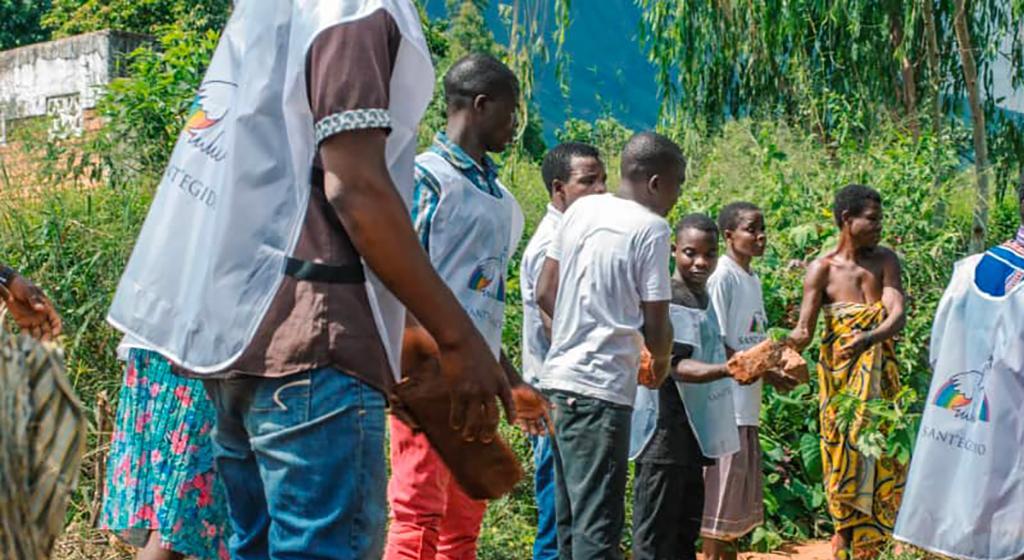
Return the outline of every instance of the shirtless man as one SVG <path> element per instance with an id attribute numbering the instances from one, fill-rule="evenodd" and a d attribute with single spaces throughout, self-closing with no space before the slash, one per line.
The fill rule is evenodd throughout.
<path id="1" fill-rule="evenodd" d="M 861 415 L 845 430 L 840 429 L 837 420 L 840 393 L 865 401 L 876 399 L 893 399 L 899 390 L 899 379 L 893 339 L 905 325 L 904 299 L 899 259 L 893 251 L 880 245 L 883 217 L 881 196 L 872 188 L 860 185 L 847 185 L 836 194 L 833 210 L 836 222 L 841 231 L 838 247 L 812 262 L 807 270 L 799 321 L 790 336 L 793 346 L 801 350 L 811 343 L 820 309 L 825 310 L 825 329 L 822 337 L 818 369 L 820 392 L 820 426 L 825 488 L 836 531 L 833 541 L 833 554 L 836 559 L 847 558 L 852 547 L 858 557 L 871 555 L 891 534 L 900 500 L 905 476 L 904 467 L 890 456 L 876 460 L 863 456 L 856 447 L 857 435 L 865 420 Z"/>

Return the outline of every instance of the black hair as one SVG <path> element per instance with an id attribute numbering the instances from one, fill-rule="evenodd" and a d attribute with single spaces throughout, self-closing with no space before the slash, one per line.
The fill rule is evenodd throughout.
<path id="1" fill-rule="evenodd" d="M 677 223 L 676 230 L 677 237 L 684 229 L 694 229 L 714 235 L 717 240 L 719 233 L 719 228 L 715 223 L 708 215 L 701 213 L 692 213 L 685 216 Z"/>
<path id="2" fill-rule="evenodd" d="M 734 231 L 739 226 L 740 216 L 746 212 L 754 212 L 761 213 L 761 209 L 756 205 L 750 202 L 744 201 L 738 201 L 728 204 L 720 210 L 718 217 L 718 225 L 721 231 Z"/>
<path id="3" fill-rule="evenodd" d="M 868 205 L 870 201 L 882 205 L 882 198 L 878 191 L 868 186 L 857 184 L 849 184 L 838 191 L 835 196 L 833 207 L 833 212 L 834 218 L 838 226 L 842 228 L 844 212 L 848 212 L 851 216 L 859 216 Z"/>
<path id="4" fill-rule="evenodd" d="M 593 145 L 577 142 L 566 142 L 558 145 L 548 152 L 544 158 L 541 169 L 543 181 L 548 191 L 553 194 L 554 190 L 553 184 L 556 179 L 566 183 L 571 175 L 571 161 L 575 157 L 600 159 L 600 152 Z"/>
<path id="5" fill-rule="evenodd" d="M 637 182 L 645 182 L 655 175 L 665 174 L 672 171 L 674 167 L 681 173 L 685 173 L 686 165 L 686 160 L 681 150 L 677 144 L 668 138 L 660 134 L 648 131 L 635 134 L 628 141 L 623 149 L 621 160 L 622 177 Z"/>
<path id="6" fill-rule="evenodd" d="M 472 105 L 474 99 L 481 94 L 493 98 L 508 96 L 514 99 L 518 98 L 520 90 L 519 80 L 509 67 L 491 55 L 480 53 L 474 53 L 465 56 L 454 63 L 444 76 L 443 82 L 445 99 L 449 110 L 458 110 Z"/>

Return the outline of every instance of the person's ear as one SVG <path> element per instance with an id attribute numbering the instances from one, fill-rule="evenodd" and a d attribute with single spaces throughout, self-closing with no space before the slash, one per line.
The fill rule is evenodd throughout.
<path id="1" fill-rule="evenodd" d="M 485 94 L 481 94 L 474 97 L 473 102 L 473 106 L 475 110 L 479 111 L 483 111 L 485 106 L 489 100 L 488 96 Z"/>
<path id="2" fill-rule="evenodd" d="M 648 180 L 647 186 L 648 190 L 652 194 L 657 194 L 660 188 L 661 178 L 660 174 L 653 174 Z"/>
<path id="3" fill-rule="evenodd" d="M 553 179 L 551 189 L 552 199 L 556 199 L 560 198 L 564 204 L 566 196 L 565 191 L 565 183 L 559 179 Z"/>

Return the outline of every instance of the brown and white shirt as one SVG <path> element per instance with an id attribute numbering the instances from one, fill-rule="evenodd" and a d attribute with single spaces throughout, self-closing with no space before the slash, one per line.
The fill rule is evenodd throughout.
<path id="1" fill-rule="evenodd" d="M 297 279 L 286 274 L 250 345 L 224 376 L 248 375 L 266 377 L 281 377 L 321 367 L 334 367 L 381 390 L 387 390 L 394 381 L 364 284 L 358 283 L 329 283 Z M 382 9 L 362 19 L 337 25 L 322 32 L 311 47 L 307 59 L 306 72 L 309 99 L 314 118 L 318 145 L 335 135 L 362 129 L 390 129 L 391 122 L 388 114 L 390 84 L 402 36 L 391 15 Z M 360 264 L 360 257 L 333 208 L 325 196 L 323 167 L 318 156 L 312 174 L 310 200 L 293 257 L 303 261 L 340 266 Z"/>

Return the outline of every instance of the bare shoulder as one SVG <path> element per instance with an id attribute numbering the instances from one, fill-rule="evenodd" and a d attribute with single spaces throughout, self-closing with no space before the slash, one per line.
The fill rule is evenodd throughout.
<path id="1" fill-rule="evenodd" d="M 880 245 L 875 248 L 875 258 L 887 268 L 894 267 L 899 270 L 901 262 L 897 253 L 889 247 Z"/>
<path id="2" fill-rule="evenodd" d="M 815 259 L 806 267 L 805 281 L 808 285 L 812 285 L 822 287 L 827 283 L 832 265 L 831 255 L 826 255 Z"/>

